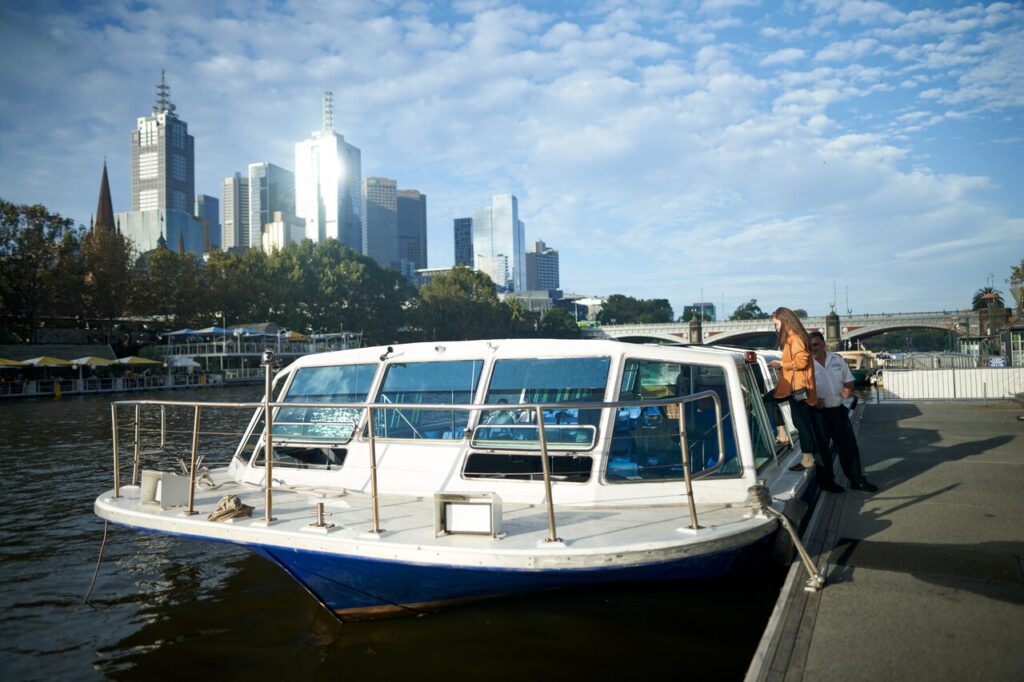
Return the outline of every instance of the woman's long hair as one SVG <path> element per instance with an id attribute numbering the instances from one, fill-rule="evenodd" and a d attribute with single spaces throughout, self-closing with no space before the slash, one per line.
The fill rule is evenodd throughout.
<path id="1" fill-rule="evenodd" d="M 780 327 L 778 331 L 777 343 L 779 349 L 783 349 L 790 332 L 794 333 L 801 337 L 806 350 L 810 352 L 811 345 L 809 336 L 798 316 L 791 309 L 784 307 L 780 307 L 772 313 L 771 317 L 780 321 Z"/>

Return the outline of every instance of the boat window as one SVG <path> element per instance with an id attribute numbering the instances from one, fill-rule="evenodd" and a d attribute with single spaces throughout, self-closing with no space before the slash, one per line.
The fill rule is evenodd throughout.
<path id="1" fill-rule="evenodd" d="M 347 449 L 316 444 L 300 444 L 290 443 L 286 445 L 278 445 L 276 441 L 273 448 L 274 455 L 273 466 L 278 467 L 309 469 L 322 469 L 327 470 L 341 468 L 347 455 Z M 265 450 L 260 446 L 255 462 L 255 466 L 265 466 L 263 454 Z"/>
<path id="2" fill-rule="evenodd" d="M 775 453 L 774 444 L 775 425 L 783 423 L 777 403 L 773 401 L 772 405 L 778 413 L 779 422 L 773 423 L 769 416 L 769 412 L 762 398 L 764 390 L 760 370 L 754 366 L 748 365 L 739 372 L 740 381 L 753 449 L 755 466 L 759 468 L 773 459 Z"/>
<path id="3" fill-rule="evenodd" d="M 282 402 L 313 403 L 361 403 L 366 401 L 377 367 L 376 363 L 367 364 L 304 368 L 297 371 Z M 363 412 L 358 408 L 281 407 L 274 420 L 274 440 L 348 443 Z"/>
<path id="4" fill-rule="evenodd" d="M 401 404 L 402 408 L 374 409 L 374 435 L 380 438 L 403 439 L 461 439 L 464 435 L 469 413 L 463 410 L 416 409 L 415 404 L 441 404 L 466 405 L 472 402 L 483 366 L 483 360 L 406 363 L 393 363 L 389 365 L 376 403 Z"/>
<path id="5" fill-rule="evenodd" d="M 484 404 L 513 406 L 525 404 L 603 402 L 610 364 L 609 357 L 585 358 L 511 359 L 496 360 Z M 491 410 L 484 412 L 473 434 L 472 444 L 476 447 L 537 450 L 540 446 L 540 435 L 534 410 L 516 407 L 508 410 Z M 548 448 L 552 450 L 589 450 L 595 445 L 601 408 L 580 409 L 564 406 L 542 410 Z"/>
<path id="6" fill-rule="evenodd" d="M 535 453 L 519 453 L 471 452 L 467 458 L 463 473 L 466 478 L 543 481 L 543 472 L 541 458 Z M 570 455 L 562 454 L 549 457 L 551 480 L 558 481 L 584 483 L 590 479 L 593 463 L 592 455 Z"/>
<path id="7" fill-rule="evenodd" d="M 674 405 L 660 406 L 637 406 L 617 409 L 605 478 L 610 482 L 644 481 L 681 479 L 683 475 L 679 430 L 679 407 Z M 719 367 L 667 362 L 655 360 L 629 359 L 625 363 L 618 401 L 643 401 L 685 396 L 708 390 L 716 391 L 720 399 L 722 411 L 722 431 L 726 460 L 715 476 L 733 476 L 740 471 L 730 409 L 729 392 L 724 369 Z M 691 474 L 697 474 L 716 464 L 719 458 L 714 401 L 709 397 L 684 405 Z"/>

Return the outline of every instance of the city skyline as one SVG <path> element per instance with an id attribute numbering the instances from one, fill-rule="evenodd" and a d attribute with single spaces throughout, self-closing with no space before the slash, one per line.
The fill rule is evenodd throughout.
<path id="1" fill-rule="evenodd" d="M 385 176 L 428 195 L 429 265 L 452 264 L 452 224 L 497 193 L 518 196 L 529 243 L 542 239 L 560 249 L 562 289 L 586 294 L 668 298 L 676 314 L 701 298 L 723 305 L 721 317 L 753 297 L 766 311 L 785 304 L 822 315 L 833 301 L 858 313 L 961 308 L 986 283 L 1008 293 L 1004 280 L 1024 253 L 1022 98 L 1024 19 L 1021 3 L 799 2 L 777 5 L 739 0 L 680 3 L 534 3 L 462 2 L 432 5 L 324 7 L 196 4 L 184 12 L 169 5 L 104 2 L 85 7 L 53 1 L 0 8 L 0 131 L 0 196 L 15 203 L 38 203 L 86 225 L 95 205 L 95 183 L 106 157 L 115 212 L 130 211 L 130 149 L 127 131 L 153 105 L 153 85 L 162 68 L 195 147 L 195 193 L 218 197 L 221 180 L 259 160 L 290 168 L 296 143 L 320 127 L 322 91 L 335 91 L 334 129 L 362 152 L 362 176 Z"/>

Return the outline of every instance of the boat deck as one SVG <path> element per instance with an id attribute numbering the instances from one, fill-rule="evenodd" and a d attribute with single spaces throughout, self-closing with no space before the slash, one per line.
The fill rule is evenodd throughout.
<path id="1" fill-rule="evenodd" d="M 882 489 L 877 493 L 823 494 L 804 540 L 829 583 L 820 593 L 805 593 L 803 568 L 793 567 L 747 675 L 747 680 L 960 680 L 964 679 L 1019 680 L 1024 674 L 1024 506 L 1024 428 L 1016 419 L 1022 410 L 1010 400 L 990 403 L 904 403 L 867 406 L 860 430 L 861 451 L 867 477 Z"/>
<path id="2" fill-rule="evenodd" d="M 182 507 L 163 509 L 154 504 L 140 504 L 140 487 L 123 485 L 120 498 L 114 499 L 110 490 L 97 500 L 97 511 L 110 520 L 128 525 L 140 524 L 161 532 L 255 544 L 265 543 L 326 552 L 358 551 L 383 558 L 396 556 L 395 552 L 415 553 L 418 561 L 431 559 L 418 549 L 434 547 L 445 555 L 462 554 L 462 561 L 504 564 L 509 567 L 543 567 L 544 557 L 538 558 L 537 548 L 549 548 L 552 558 L 563 561 L 571 557 L 576 566 L 606 566 L 610 556 L 617 555 L 616 562 L 630 563 L 629 554 L 637 560 L 650 559 L 649 552 L 667 552 L 665 559 L 724 549 L 737 543 L 737 534 L 749 542 L 774 531 L 775 521 L 760 517 L 746 518 L 750 510 L 744 505 L 698 505 L 699 531 L 691 531 L 687 505 L 668 506 L 554 507 L 558 542 L 549 542 L 546 505 L 503 503 L 501 536 L 456 534 L 437 536 L 434 527 L 434 499 L 381 494 L 379 508 L 380 534 L 373 534 L 371 498 L 367 494 L 324 489 L 274 488 L 272 524 L 264 522 L 264 490 L 256 486 L 236 484 L 223 469 L 211 472 L 217 487 L 196 492 L 193 516 L 184 515 Z M 242 502 L 254 508 L 251 516 L 219 521 L 207 520 L 225 495 L 238 495 Z M 329 528 L 314 528 L 316 503 L 324 503 L 324 522 L 335 525 Z M 433 560 L 444 561 L 439 553 Z"/>

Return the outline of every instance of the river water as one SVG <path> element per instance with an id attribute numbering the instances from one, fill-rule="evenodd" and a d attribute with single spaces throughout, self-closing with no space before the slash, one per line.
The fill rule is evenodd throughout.
<path id="1" fill-rule="evenodd" d="M 112 486 L 110 400 L 135 398 L 248 402 L 259 400 L 259 386 L 163 393 L 0 402 L 0 595 L 0 680 L 186 679 L 195 676 L 253 680 L 334 679 L 365 675 L 387 680 L 415 675 L 435 679 L 473 676 L 492 680 L 548 678 L 597 679 L 709 675 L 716 679 L 742 679 L 779 593 L 783 570 L 769 569 L 759 576 L 680 583 L 617 586 L 531 595 L 463 606 L 421 617 L 341 625 L 277 568 L 242 549 L 222 544 L 179 539 L 110 525 L 93 590 L 85 603 L 104 535 L 104 522 L 91 511 L 94 499 Z"/>

